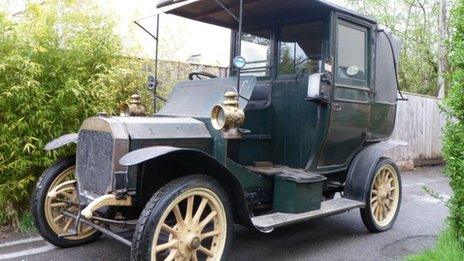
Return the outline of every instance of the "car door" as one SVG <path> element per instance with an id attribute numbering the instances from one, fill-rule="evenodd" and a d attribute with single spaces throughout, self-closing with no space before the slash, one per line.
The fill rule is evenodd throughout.
<path id="1" fill-rule="evenodd" d="M 367 134 L 369 126 L 371 107 L 371 49 L 372 49 L 370 40 L 371 30 L 370 26 L 362 23 L 358 23 L 353 20 L 339 16 L 336 16 L 333 28 L 334 38 L 333 48 L 334 52 L 333 81 L 333 89 L 330 106 L 330 120 L 326 139 L 318 159 L 318 168 L 341 168 L 346 166 L 354 154 L 361 146 Z"/>

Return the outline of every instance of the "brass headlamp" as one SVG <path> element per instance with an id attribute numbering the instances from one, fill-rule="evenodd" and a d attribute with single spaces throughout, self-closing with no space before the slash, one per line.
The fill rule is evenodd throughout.
<path id="1" fill-rule="evenodd" d="M 243 110 L 239 108 L 239 102 L 237 92 L 229 91 L 224 94 L 224 100 L 222 104 L 214 106 L 211 113 L 211 122 L 213 127 L 217 130 L 222 130 L 224 138 L 241 138 L 241 134 L 238 128 L 243 124 L 245 119 L 245 115 Z"/>

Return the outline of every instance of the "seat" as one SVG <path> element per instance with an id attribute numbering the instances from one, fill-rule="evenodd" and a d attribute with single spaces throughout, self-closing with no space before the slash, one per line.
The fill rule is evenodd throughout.
<path id="1" fill-rule="evenodd" d="M 265 81 L 267 82 L 257 82 L 257 83 L 252 93 L 249 101 L 246 107 L 245 106 L 245 111 L 261 110 L 267 108 L 271 103 L 272 84 L 273 83 Z"/>

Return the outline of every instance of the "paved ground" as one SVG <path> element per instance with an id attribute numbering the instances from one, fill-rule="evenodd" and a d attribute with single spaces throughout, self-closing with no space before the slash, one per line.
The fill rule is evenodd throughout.
<path id="1" fill-rule="evenodd" d="M 430 196 L 424 191 L 423 187 L 427 187 L 447 198 L 451 193 L 448 183 L 448 179 L 442 175 L 442 168 L 434 167 L 403 173 L 403 200 L 400 213 L 394 228 L 390 231 L 379 234 L 369 234 L 364 227 L 357 210 L 343 214 L 288 227 L 277 229 L 272 234 L 263 234 L 241 227 L 237 227 L 234 232 L 234 242 L 231 260 L 397 260 L 406 255 L 417 252 L 425 248 L 432 246 L 439 232 L 443 227 L 447 212 L 443 202 Z M 96 243 L 71 249 L 58 249 L 46 243 L 39 238 L 35 237 L 20 241 L 15 240 L 0 244 L 0 259 L 9 260 L 128 260 L 129 254 L 129 248 L 108 238 L 104 238 Z"/>

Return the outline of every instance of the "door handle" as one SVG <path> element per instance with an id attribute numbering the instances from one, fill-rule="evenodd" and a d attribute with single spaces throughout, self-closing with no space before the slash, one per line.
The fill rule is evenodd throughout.
<path id="1" fill-rule="evenodd" d="M 335 111 L 341 111 L 342 109 L 341 105 L 337 103 L 333 103 L 332 105 L 332 109 Z"/>

